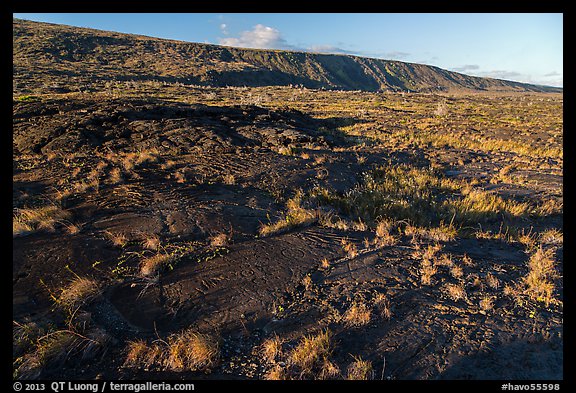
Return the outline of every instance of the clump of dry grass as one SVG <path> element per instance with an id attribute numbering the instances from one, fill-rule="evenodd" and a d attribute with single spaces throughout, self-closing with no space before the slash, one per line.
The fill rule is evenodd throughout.
<path id="1" fill-rule="evenodd" d="M 463 284 L 453 284 L 449 283 L 444 286 L 443 290 L 446 295 L 450 298 L 456 302 L 460 300 L 464 300 L 467 299 L 467 295 Z"/>
<path id="2" fill-rule="evenodd" d="M 432 278 L 437 272 L 437 268 L 431 261 L 427 259 L 423 259 L 421 262 L 420 269 L 420 273 L 421 283 L 424 285 L 431 285 L 432 279 Z"/>
<path id="3" fill-rule="evenodd" d="M 518 240 L 521 244 L 525 245 L 527 250 L 532 250 L 536 247 L 537 243 L 537 234 L 531 232 L 525 233 L 524 228 L 518 235 Z"/>
<path id="4" fill-rule="evenodd" d="M 463 270 L 461 266 L 455 264 L 451 267 L 450 272 L 451 274 L 454 278 L 459 279 L 463 277 Z"/>
<path id="5" fill-rule="evenodd" d="M 329 356 L 332 350 L 332 345 L 331 341 L 332 333 L 328 330 L 324 330 L 315 335 L 310 335 L 304 336 L 300 342 L 291 352 L 288 359 L 290 364 L 299 368 L 302 372 L 304 374 L 310 373 L 315 366 L 320 366 Z"/>
<path id="6" fill-rule="evenodd" d="M 380 293 L 375 296 L 373 300 L 374 304 L 379 311 L 380 311 L 380 315 L 385 319 L 390 319 L 392 315 L 391 306 L 389 298 L 385 294 L 381 293 Z"/>
<path id="7" fill-rule="evenodd" d="M 392 232 L 394 226 L 394 222 L 392 220 L 383 218 L 379 220 L 376 225 L 375 232 L 376 236 L 380 238 L 386 237 L 388 235 Z"/>
<path id="8" fill-rule="evenodd" d="M 308 274 L 304 276 L 302 280 L 302 284 L 304 287 L 304 289 L 308 291 L 309 290 L 312 288 L 313 282 L 311 276 Z"/>
<path id="9" fill-rule="evenodd" d="M 168 254 L 164 253 L 158 253 L 148 257 L 142 259 L 140 263 L 140 271 L 141 275 L 146 277 L 153 275 L 157 273 L 162 269 L 169 265 L 172 260 L 172 256 Z"/>
<path id="10" fill-rule="evenodd" d="M 333 363 L 329 360 L 328 359 L 324 359 L 318 378 L 321 380 L 330 380 L 337 379 L 340 375 L 341 373 L 339 368 Z"/>
<path id="11" fill-rule="evenodd" d="M 412 225 L 407 225 L 404 230 L 404 233 L 408 236 L 412 236 L 412 242 L 414 243 L 423 240 L 427 240 L 437 242 L 445 242 L 452 241 L 456 238 L 457 234 L 457 229 L 451 224 L 445 225 L 442 221 L 439 226 L 435 227 L 419 227 Z"/>
<path id="12" fill-rule="evenodd" d="M 39 230 L 43 230 L 54 231 L 56 223 L 70 219 L 71 214 L 55 204 L 36 208 L 29 208 L 15 209 L 13 216 L 13 236 L 24 235 Z"/>
<path id="13" fill-rule="evenodd" d="M 236 183 L 236 179 L 234 175 L 232 174 L 227 174 L 222 177 L 223 181 L 224 184 L 229 185 L 235 185 Z"/>
<path id="14" fill-rule="evenodd" d="M 563 202 L 555 198 L 549 198 L 540 203 L 536 208 L 536 214 L 542 216 L 546 216 L 558 214 L 563 214 Z"/>
<path id="15" fill-rule="evenodd" d="M 319 155 L 314 158 L 314 163 L 315 165 L 319 165 L 325 163 L 327 160 L 327 156 L 323 155 Z"/>
<path id="16" fill-rule="evenodd" d="M 192 371 L 205 369 L 209 369 L 217 363 L 219 359 L 220 353 L 218 341 L 211 336 L 188 329 L 170 336 L 168 340 L 168 346 L 166 364 L 168 369 L 175 371 L 187 370 Z"/>
<path id="17" fill-rule="evenodd" d="M 356 302 L 344 313 L 343 318 L 344 323 L 348 326 L 353 327 L 363 326 L 370 323 L 372 312 L 370 308 L 366 304 L 362 302 Z"/>
<path id="18" fill-rule="evenodd" d="M 144 248 L 151 250 L 157 250 L 160 248 L 161 242 L 160 238 L 158 235 L 154 234 L 148 234 L 144 236 L 143 242 L 142 244 Z"/>
<path id="19" fill-rule="evenodd" d="M 126 234 L 121 232 L 112 232 L 107 230 L 103 232 L 105 233 L 104 234 L 113 245 L 117 247 L 123 248 L 128 242 L 128 238 Z"/>
<path id="20" fill-rule="evenodd" d="M 100 285 L 96 280 L 84 277 L 76 277 L 65 287 L 61 291 L 55 302 L 63 308 L 69 311 L 73 311 L 91 301 L 100 294 Z"/>
<path id="21" fill-rule="evenodd" d="M 464 254 L 462 258 L 462 262 L 465 266 L 469 266 L 470 267 L 474 266 L 474 263 L 472 259 L 466 254 Z"/>
<path id="22" fill-rule="evenodd" d="M 357 220 L 352 223 L 352 228 L 354 231 L 358 231 L 363 232 L 368 230 L 368 227 L 365 222 L 364 222 L 360 219 Z"/>
<path id="23" fill-rule="evenodd" d="M 456 266 L 450 254 L 441 254 L 441 255 L 436 258 L 435 257 L 434 264 L 436 266 L 443 266 L 447 267 L 451 269 Z M 460 272 L 456 271 L 456 275 Z"/>
<path id="24" fill-rule="evenodd" d="M 488 311 L 494 308 L 493 298 L 489 296 L 484 296 L 480 301 L 479 303 L 480 309 L 484 311 Z"/>
<path id="25" fill-rule="evenodd" d="M 302 200 L 302 192 L 298 191 L 295 196 L 287 201 L 287 210 L 284 219 L 280 220 L 273 224 L 262 225 L 259 231 L 260 236 L 268 236 L 285 232 L 297 226 L 303 226 L 311 224 L 317 220 L 317 216 L 316 212 L 305 208 L 301 206 Z"/>
<path id="26" fill-rule="evenodd" d="M 124 366 L 138 368 L 142 367 L 148 368 L 154 365 L 172 371 L 190 371 L 207 370 L 216 365 L 220 358 L 220 354 L 219 343 L 213 336 L 199 333 L 190 329 L 175 333 L 168 337 L 167 341 L 159 340 L 149 345 L 143 340 L 130 341 L 127 346 Z M 162 342 L 162 346 L 158 343 Z"/>
<path id="27" fill-rule="evenodd" d="M 441 264 L 436 259 L 436 254 L 443 248 L 439 243 L 434 245 L 428 245 L 426 249 L 423 252 L 418 250 L 412 254 L 413 256 L 421 259 L 420 268 L 420 273 L 421 283 L 424 285 L 431 285 L 432 281 L 432 277 L 437 273 L 438 269 L 437 265 Z"/>
<path id="28" fill-rule="evenodd" d="M 500 287 L 500 282 L 498 278 L 491 273 L 490 272 L 486 275 L 485 279 L 488 286 L 489 287 L 496 290 L 497 289 Z"/>
<path id="29" fill-rule="evenodd" d="M 330 262 L 328 258 L 323 258 L 320 264 L 320 266 L 322 269 L 326 269 L 330 268 Z"/>
<path id="30" fill-rule="evenodd" d="M 347 371 L 347 380 L 369 380 L 373 379 L 373 370 L 371 362 L 363 360 L 361 357 L 358 357 L 348 366 Z"/>
<path id="31" fill-rule="evenodd" d="M 374 244 L 379 247 L 383 247 L 392 246 L 398 243 L 398 239 L 391 234 L 394 224 L 392 220 L 382 219 L 377 224 L 375 230 L 375 234 L 376 236 L 374 240 Z"/>
<path id="32" fill-rule="evenodd" d="M 23 356 L 16 359 L 14 363 L 15 371 L 15 377 L 19 379 L 37 379 L 45 368 L 59 368 L 71 357 L 81 354 L 83 359 L 89 359 L 94 357 L 98 352 L 102 351 L 111 338 L 103 329 L 93 329 L 87 332 L 85 336 L 71 330 L 63 330 L 53 331 L 43 336 L 36 339 L 33 350 Z"/>
<path id="33" fill-rule="evenodd" d="M 60 364 L 66 360 L 74 349 L 78 346 L 79 337 L 68 331 L 56 331 L 45 336 L 39 339 L 38 346 L 35 352 L 40 359 L 40 363 L 43 365 L 47 365 L 48 363 L 55 364 Z"/>
<path id="34" fill-rule="evenodd" d="M 127 353 L 124 365 L 126 367 L 135 367 L 133 368 L 142 367 L 147 369 L 159 361 L 162 357 L 163 349 L 156 343 L 149 346 L 144 340 L 128 341 L 126 352 Z"/>
<path id="35" fill-rule="evenodd" d="M 550 245 L 559 245 L 563 244 L 563 233 L 557 229 L 553 228 L 545 231 L 541 232 L 539 236 L 539 240 L 541 244 Z"/>
<path id="36" fill-rule="evenodd" d="M 214 235 L 209 238 L 210 246 L 213 247 L 222 247 L 228 245 L 230 241 L 230 237 L 228 234 L 224 233 L 220 233 L 215 235 Z"/>
<path id="37" fill-rule="evenodd" d="M 353 243 L 347 239 L 342 239 L 341 241 L 341 245 L 348 258 L 353 258 L 357 256 L 358 254 L 358 250 L 356 244 Z"/>
<path id="38" fill-rule="evenodd" d="M 492 220 L 497 218 L 501 215 L 506 215 L 514 217 L 520 217 L 528 215 L 531 210 L 530 204 L 526 202 L 518 202 L 511 200 L 506 200 L 495 194 L 479 189 L 472 189 L 464 193 L 464 197 L 460 199 L 446 202 L 447 209 L 452 212 L 459 222 L 464 223 L 477 223 L 483 221 Z"/>
<path id="39" fill-rule="evenodd" d="M 65 223 L 64 225 L 68 234 L 72 235 L 80 233 L 81 230 L 83 225 L 79 223 Z"/>
<path id="40" fill-rule="evenodd" d="M 177 170 L 173 175 L 177 183 L 181 184 L 185 183 L 187 179 L 184 170 Z"/>
<path id="41" fill-rule="evenodd" d="M 111 184 L 117 184 L 123 181 L 123 176 L 122 171 L 119 167 L 115 167 L 109 171 L 108 182 Z"/>
<path id="42" fill-rule="evenodd" d="M 525 289 L 524 293 L 530 297 L 531 299 L 544 302 L 548 306 L 554 299 L 554 294 L 555 286 L 553 281 L 557 276 L 554 263 L 553 249 L 544 250 L 541 245 L 530 258 L 528 263 L 529 271 L 526 277 L 524 277 L 523 282 L 525 285 Z"/>
<path id="43" fill-rule="evenodd" d="M 270 363 L 274 363 L 278 357 L 282 354 L 282 345 L 284 341 L 276 335 L 265 340 L 261 345 L 261 353 L 264 359 L 265 360 Z"/>
<path id="44" fill-rule="evenodd" d="M 425 260 L 433 261 L 435 258 L 438 252 L 442 250 L 442 246 L 439 244 L 436 244 L 432 245 L 428 245 L 428 246 L 422 255 L 422 259 Z"/>

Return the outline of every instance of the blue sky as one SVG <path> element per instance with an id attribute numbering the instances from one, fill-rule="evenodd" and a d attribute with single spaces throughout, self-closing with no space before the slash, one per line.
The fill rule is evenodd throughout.
<path id="1" fill-rule="evenodd" d="M 341 13 L 304 13 L 288 14 L 284 13 L 218 14 L 201 13 L 191 14 L 147 14 L 143 13 L 133 14 L 31 14 L 15 13 L 16 18 L 85 27 L 187 41 L 245 47 L 280 49 L 347 54 L 427 64 L 466 74 L 563 87 L 563 14 L 537 13 L 507 14 L 487 13 L 480 14 L 434 13 L 383 14 Z"/>

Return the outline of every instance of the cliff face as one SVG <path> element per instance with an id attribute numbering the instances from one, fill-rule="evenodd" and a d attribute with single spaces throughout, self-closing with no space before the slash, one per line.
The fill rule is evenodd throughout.
<path id="1" fill-rule="evenodd" d="M 244 49 L 205 44 L 184 42 L 14 19 L 13 24 L 13 69 L 15 90 L 54 88 L 64 89 L 111 80 L 154 80 L 216 86 L 238 86 L 301 85 L 312 88 L 377 91 L 412 91 L 416 92 L 457 91 L 561 92 L 561 88 L 539 86 L 495 79 L 475 77 L 445 70 L 433 66 L 353 56 L 272 50 Z"/>

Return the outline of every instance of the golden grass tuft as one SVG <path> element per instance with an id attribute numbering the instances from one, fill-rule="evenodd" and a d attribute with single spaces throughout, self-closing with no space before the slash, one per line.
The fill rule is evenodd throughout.
<path id="1" fill-rule="evenodd" d="M 422 240 L 427 240 L 437 242 L 445 242 L 452 241 L 456 238 L 457 234 L 457 230 L 452 224 L 446 225 L 442 222 L 439 226 L 435 227 L 419 227 L 412 225 L 407 225 L 404 231 L 407 236 L 412 236 L 412 242 L 416 242 Z"/>
<path id="2" fill-rule="evenodd" d="M 374 298 L 373 300 L 374 304 L 379 311 L 380 311 L 380 315 L 385 319 L 388 320 L 391 318 L 392 314 L 390 301 L 387 295 L 386 295 L 382 293 L 378 293 Z"/>
<path id="3" fill-rule="evenodd" d="M 262 225 L 259 231 L 259 233 L 262 237 L 283 233 L 295 227 L 309 225 L 317 221 L 318 217 L 316 212 L 302 207 L 301 204 L 302 192 L 298 191 L 295 196 L 287 201 L 287 211 L 284 218 L 273 224 Z"/>
<path id="4" fill-rule="evenodd" d="M 83 225 L 79 223 L 65 223 L 64 225 L 66 229 L 66 232 L 71 235 L 77 234 L 81 232 L 82 228 Z"/>
<path id="5" fill-rule="evenodd" d="M 151 250 L 157 250 L 160 248 L 161 242 L 160 238 L 158 235 L 154 234 L 144 235 L 143 243 L 142 244 L 144 248 Z"/>
<path id="6" fill-rule="evenodd" d="M 443 289 L 446 295 L 454 301 L 456 302 L 460 300 L 464 300 L 467 299 L 467 295 L 463 284 L 452 284 L 450 283 L 445 285 Z"/>
<path id="7" fill-rule="evenodd" d="M 265 361 L 270 363 L 274 363 L 278 357 L 282 354 L 282 348 L 283 340 L 278 337 L 279 336 L 274 335 L 274 336 L 265 340 L 261 345 L 261 353 Z"/>
<path id="8" fill-rule="evenodd" d="M 77 277 L 66 286 L 62 289 L 56 301 L 57 304 L 66 310 L 73 311 L 91 301 L 100 294 L 100 285 L 96 280 L 84 277 Z"/>
<path id="9" fill-rule="evenodd" d="M 307 290 L 307 291 L 311 289 L 313 285 L 313 282 L 311 277 L 308 273 L 307 275 L 303 277 L 302 281 L 302 285 L 303 285 L 305 290 Z"/>
<path id="10" fill-rule="evenodd" d="M 553 253 L 554 251 L 550 249 L 546 250 L 540 246 L 530 258 L 528 263 L 529 271 L 526 277 L 524 277 L 523 281 L 526 287 L 524 293 L 530 297 L 531 299 L 544 302 L 548 306 L 554 299 L 554 294 L 555 286 L 553 281 L 557 276 L 555 268 L 555 263 Z"/>
<path id="11" fill-rule="evenodd" d="M 336 379 L 340 377 L 341 373 L 340 369 L 333 363 L 329 360 L 328 359 L 324 359 L 318 378 L 321 380 L 332 380 Z"/>
<path id="12" fill-rule="evenodd" d="M 303 373 L 307 373 L 311 371 L 314 366 L 318 366 L 320 362 L 323 362 L 330 354 L 332 350 L 332 345 L 331 341 L 332 333 L 328 330 L 324 330 L 315 335 L 310 335 L 304 336 L 297 346 L 293 349 L 289 355 L 289 360 L 290 364 L 299 367 Z"/>
<path id="13" fill-rule="evenodd" d="M 13 215 L 13 236 L 23 235 L 40 230 L 54 231 L 56 223 L 67 220 L 71 217 L 71 214 L 56 205 L 49 205 L 37 208 L 28 208 L 16 209 Z"/>
<path id="14" fill-rule="evenodd" d="M 212 236 L 209 238 L 210 246 L 213 247 L 222 247 L 228 245 L 230 242 L 230 237 L 228 234 L 224 233 L 219 233 L 219 234 Z"/>
<path id="15" fill-rule="evenodd" d="M 362 303 L 355 303 L 343 314 L 343 320 L 346 325 L 352 327 L 364 326 L 370 323 L 372 312 L 370 308 L 366 304 Z"/>
<path id="16" fill-rule="evenodd" d="M 382 238 L 388 236 L 391 232 L 394 226 L 394 222 L 392 220 L 386 219 L 382 219 L 378 221 L 375 229 L 375 233 L 378 238 Z"/>
<path id="17" fill-rule="evenodd" d="M 488 286 L 489 287 L 496 290 L 497 289 L 500 287 L 500 280 L 495 276 L 492 273 L 488 272 L 485 278 L 486 279 L 486 283 Z"/>
<path id="18" fill-rule="evenodd" d="M 348 258 L 355 258 L 358 254 L 358 250 L 356 244 L 353 243 L 347 239 L 342 239 L 341 241 L 341 245 Z"/>
<path id="19" fill-rule="evenodd" d="M 486 311 L 492 310 L 494 306 L 493 299 L 489 296 L 485 296 L 480 300 L 479 305 L 481 310 Z"/>
<path id="20" fill-rule="evenodd" d="M 563 244 L 563 233 L 557 229 L 553 228 L 554 229 L 549 229 L 544 231 L 540 233 L 539 237 L 539 241 L 543 244 L 548 245 L 559 245 Z"/>
<path id="21" fill-rule="evenodd" d="M 428 259 L 424 259 L 421 261 L 420 268 L 420 275 L 421 283 L 424 285 L 431 285 L 432 281 L 432 277 L 437 273 L 437 267 Z"/>
<path id="22" fill-rule="evenodd" d="M 112 168 L 109 173 L 108 182 L 111 184 L 117 184 L 121 182 L 122 182 L 123 178 L 122 170 L 117 167 Z"/>
<path id="23" fill-rule="evenodd" d="M 121 232 L 112 232 L 107 230 L 103 232 L 106 237 L 114 246 L 122 248 L 128 243 L 128 239 L 127 235 Z"/>
<path id="24" fill-rule="evenodd" d="M 371 362 L 363 360 L 361 357 L 358 357 L 348 366 L 347 371 L 347 375 L 346 380 L 369 380 L 373 379 L 373 368 Z"/>
<path id="25" fill-rule="evenodd" d="M 168 339 L 168 345 L 166 362 L 167 368 L 173 371 L 181 371 L 186 370 L 193 371 L 212 368 L 218 362 L 220 354 L 219 345 L 217 340 L 211 336 L 188 329 L 172 335 Z"/>
<path id="26" fill-rule="evenodd" d="M 375 230 L 375 234 L 376 236 L 374 240 L 374 244 L 379 247 L 383 247 L 392 246 L 398 243 L 398 239 L 394 237 L 391 233 L 394 226 L 393 221 L 385 219 L 381 219 L 377 224 Z"/>
<path id="27" fill-rule="evenodd" d="M 455 264 L 451 267 L 450 271 L 451 275 L 455 278 L 459 279 L 463 277 L 463 270 L 461 266 Z"/>
<path id="28" fill-rule="evenodd" d="M 169 265 L 172 260 L 172 256 L 168 254 L 164 253 L 158 253 L 148 257 L 142 259 L 140 263 L 140 271 L 141 275 L 147 277 L 155 274 L 159 272 L 164 268 Z"/>
<path id="29" fill-rule="evenodd" d="M 162 352 L 161 348 L 156 344 L 149 346 L 144 340 L 128 341 L 126 352 L 127 352 L 124 364 L 125 367 L 135 367 L 133 368 L 143 367 L 147 368 L 156 363 Z"/>
<path id="30" fill-rule="evenodd" d="M 224 184 L 229 185 L 235 185 L 236 183 L 236 179 L 234 175 L 232 174 L 227 174 L 222 177 L 223 181 Z"/>

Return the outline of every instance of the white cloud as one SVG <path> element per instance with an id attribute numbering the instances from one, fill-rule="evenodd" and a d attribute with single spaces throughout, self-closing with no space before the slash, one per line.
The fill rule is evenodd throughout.
<path id="1" fill-rule="evenodd" d="M 390 59 L 405 59 L 410 56 L 410 53 L 399 51 L 393 51 L 391 52 L 387 52 L 383 53 L 383 57 Z"/>
<path id="2" fill-rule="evenodd" d="M 452 68 L 453 71 L 460 72 L 465 72 L 470 71 L 477 70 L 480 68 L 479 65 L 473 64 L 468 64 Z"/>
<path id="3" fill-rule="evenodd" d="M 219 24 L 221 25 L 219 26 L 222 33 L 227 35 L 228 33 L 227 29 L 227 25 L 225 23 L 221 23 L 223 24 Z"/>
<path id="4" fill-rule="evenodd" d="M 239 37 L 231 37 L 219 39 L 219 43 L 222 45 L 247 48 L 272 49 L 293 49 L 282 36 L 279 30 L 272 27 L 265 26 L 261 24 L 256 24 L 252 30 L 240 32 Z"/>
<path id="5" fill-rule="evenodd" d="M 531 84 L 548 86 L 563 87 L 563 75 L 554 72 L 543 75 L 538 75 L 524 74 L 516 71 L 500 70 L 493 70 L 491 71 L 476 72 L 475 75 L 483 77 L 488 77 Z"/>
<path id="6" fill-rule="evenodd" d="M 318 53 L 347 54 L 354 54 L 355 52 L 343 49 L 335 46 L 329 45 L 313 45 L 307 49 L 307 51 L 312 52 Z"/>

